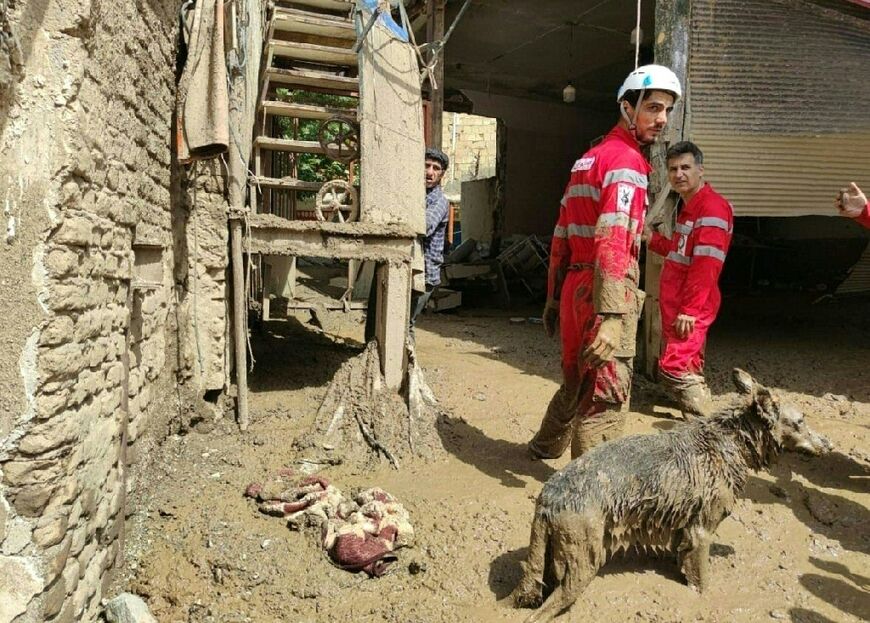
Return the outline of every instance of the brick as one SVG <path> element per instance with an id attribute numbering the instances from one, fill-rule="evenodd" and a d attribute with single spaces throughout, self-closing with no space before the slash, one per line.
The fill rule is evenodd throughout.
<path id="1" fill-rule="evenodd" d="M 57 578 L 44 595 L 42 605 L 42 614 L 46 619 L 56 616 L 61 610 L 67 596 L 67 590 L 66 583 L 63 576 Z"/>
<path id="2" fill-rule="evenodd" d="M 56 488 L 56 485 L 29 485 L 20 487 L 10 496 L 13 505 L 19 514 L 26 517 L 38 517 L 49 501 Z"/>
<path id="3" fill-rule="evenodd" d="M 37 359 L 38 368 L 42 378 L 46 380 L 76 376 L 88 365 L 84 357 L 85 347 L 78 343 L 67 343 L 58 346 L 41 350 Z"/>
<path id="4" fill-rule="evenodd" d="M 67 513 L 70 508 L 65 506 L 58 509 L 58 513 L 44 522 L 44 525 L 38 526 L 33 532 L 33 539 L 35 543 L 41 547 L 46 548 L 60 543 L 66 534 L 68 527 L 68 520 Z M 41 524 L 47 518 L 43 518 L 40 521 Z"/>
<path id="5" fill-rule="evenodd" d="M 44 325 L 41 331 L 39 341 L 40 345 L 55 345 L 67 341 L 73 333 L 74 321 L 70 316 L 60 315 L 52 318 Z"/>
<path id="6" fill-rule="evenodd" d="M 54 234 L 51 239 L 54 243 L 76 246 L 87 246 L 92 243 L 94 232 L 94 227 L 90 220 L 81 216 L 67 217 L 62 223 L 60 227 Z"/>
<path id="7" fill-rule="evenodd" d="M 53 418 L 32 428 L 22 439 L 19 445 L 19 450 L 22 454 L 34 456 L 46 453 L 72 443 L 78 439 L 79 424 L 71 417 L 64 418 Z"/>
<path id="8" fill-rule="evenodd" d="M 61 277 L 76 272 L 79 264 L 79 259 L 78 254 L 68 248 L 54 248 L 45 256 L 44 263 L 49 275 L 56 277 Z"/>

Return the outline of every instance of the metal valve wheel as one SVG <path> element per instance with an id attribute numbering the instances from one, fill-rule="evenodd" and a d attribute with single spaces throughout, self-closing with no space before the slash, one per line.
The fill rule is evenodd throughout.
<path id="1" fill-rule="evenodd" d="M 324 183 L 316 195 L 315 210 L 317 220 L 323 222 L 329 220 L 342 223 L 356 221 L 359 216 L 358 195 L 356 190 L 348 181 L 336 179 Z"/>
<path id="2" fill-rule="evenodd" d="M 359 157 L 359 130 L 357 125 L 350 119 L 340 116 L 334 116 L 323 122 L 318 131 L 318 140 L 325 153 L 329 158 L 345 163 L 351 162 Z"/>

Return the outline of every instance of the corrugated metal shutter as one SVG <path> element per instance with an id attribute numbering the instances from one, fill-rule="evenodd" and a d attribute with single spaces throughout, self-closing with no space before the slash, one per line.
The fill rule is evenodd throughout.
<path id="1" fill-rule="evenodd" d="M 705 153 L 706 178 L 734 204 L 736 215 L 763 216 L 833 215 L 832 199 L 837 190 L 852 180 L 870 191 L 870 22 L 799 0 L 694 0 L 692 10 L 692 34 L 689 64 L 689 134 Z"/>

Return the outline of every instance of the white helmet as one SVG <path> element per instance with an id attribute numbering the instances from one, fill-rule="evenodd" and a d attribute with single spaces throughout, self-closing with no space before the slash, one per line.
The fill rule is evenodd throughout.
<path id="1" fill-rule="evenodd" d="M 660 65 L 650 64 L 638 68 L 629 74 L 618 91 L 617 102 L 620 102 L 627 91 L 643 91 L 660 90 L 667 91 L 673 94 L 676 102 L 682 95 L 680 82 L 676 75 L 667 67 Z"/>

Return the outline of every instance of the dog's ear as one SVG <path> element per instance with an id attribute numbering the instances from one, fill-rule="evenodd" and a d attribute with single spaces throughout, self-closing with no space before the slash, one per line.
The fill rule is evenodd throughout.
<path id="1" fill-rule="evenodd" d="M 754 401 L 757 413 L 766 426 L 771 429 L 775 428 L 779 417 L 779 408 L 776 400 L 767 388 L 756 386 Z"/>
<path id="2" fill-rule="evenodd" d="M 751 395 L 755 394 L 758 385 L 749 373 L 739 368 L 734 368 L 732 372 L 732 379 L 738 391 L 743 394 Z"/>

